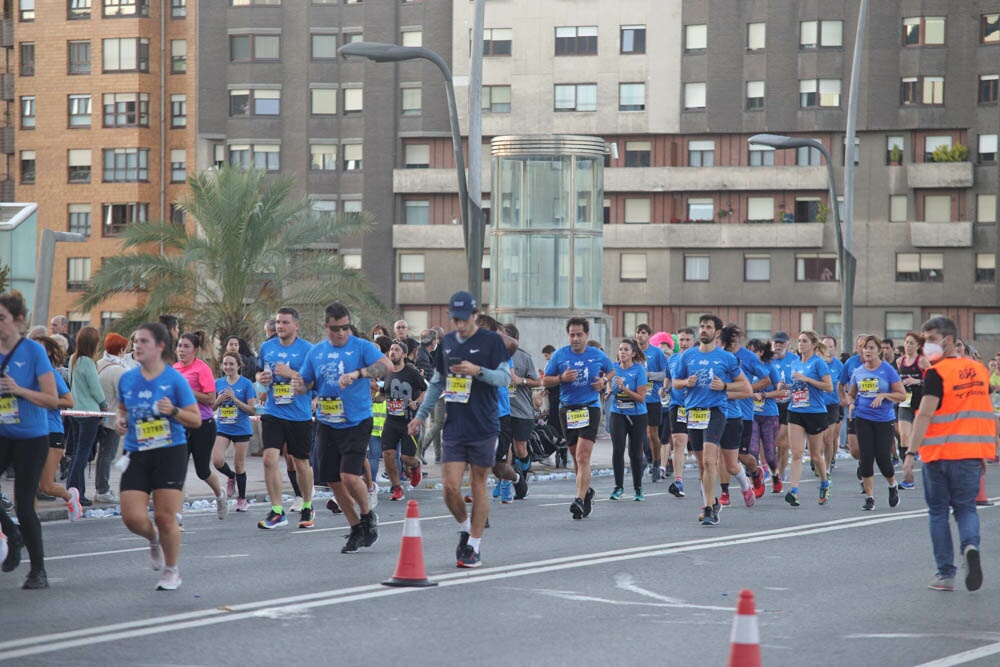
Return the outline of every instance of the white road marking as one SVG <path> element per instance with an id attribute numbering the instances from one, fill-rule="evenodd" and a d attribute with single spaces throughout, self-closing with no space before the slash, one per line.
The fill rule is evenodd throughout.
<path id="1" fill-rule="evenodd" d="M 612 501 L 608 498 L 595 499 L 593 503 L 604 502 L 612 502 L 624 504 L 630 501 L 635 503 L 635 501 L 627 496 L 623 496 L 623 498 L 615 501 Z M 553 497 L 564 498 L 567 502 L 571 502 L 575 496 L 567 495 L 559 495 L 543 496 L 539 495 L 534 497 Z M 666 492 L 661 492 L 657 493 L 644 493 L 644 498 L 649 498 L 668 495 Z M 567 503 L 563 502 L 558 503 L 553 503 L 539 504 L 538 507 L 543 507 L 560 506 Z"/>
<path id="2" fill-rule="evenodd" d="M 972 649 L 918 665 L 915 667 L 951 667 L 968 663 L 987 657 L 1000 654 L 1000 642 Z"/>

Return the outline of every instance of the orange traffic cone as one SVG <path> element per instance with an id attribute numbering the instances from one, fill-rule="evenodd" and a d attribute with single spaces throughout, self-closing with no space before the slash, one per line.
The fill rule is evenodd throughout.
<path id="1" fill-rule="evenodd" d="M 985 487 L 985 473 L 981 473 L 980 480 L 980 485 L 979 492 L 976 499 L 976 506 L 992 506 L 993 504 L 988 498 Z"/>
<path id="2" fill-rule="evenodd" d="M 731 633 L 731 646 L 728 667 L 762 667 L 758 625 L 755 609 L 753 592 L 744 588 L 740 593 L 740 598 Z"/>
<path id="3" fill-rule="evenodd" d="M 382 582 L 383 585 L 397 587 L 428 587 L 438 585 L 427 579 L 423 556 L 421 531 L 419 521 L 418 503 L 414 500 L 408 500 L 406 515 L 404 522 L 402 541 L 398 560 L 394 576 L 389 580 Z"/>

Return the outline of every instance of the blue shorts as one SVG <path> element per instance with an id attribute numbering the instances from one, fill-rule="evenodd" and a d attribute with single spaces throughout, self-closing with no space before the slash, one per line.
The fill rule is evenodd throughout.
<path id="1" fill-rule="evenodd" d="M 688 427 L 687 431 L 689 439 L 689 447 L 693 452 L 702 451 L 704 443 L 710 443 L 719 446 L 726 426 L 727 420 L 725 413 L 722 408 L 714 407 L 710 411 L 710 416 L 707 428 L 703 429 L 693 429 Z M 689 408 L 688 413 L 690 416 L 691 410 L 696 408 Z M 735 446 L 738 448 L 738 441 Z"/>
<path id="2" fill-rule="evenodd" d="M 485 468 L 492 468 L 495 463 L 496 452 L 498 437 L 495 435 L 484 439 L 472 441 L 465 440 L 461 441 L 448 440 L 442 437 L 442 463 L 456 462 L 465 463 Z"/>

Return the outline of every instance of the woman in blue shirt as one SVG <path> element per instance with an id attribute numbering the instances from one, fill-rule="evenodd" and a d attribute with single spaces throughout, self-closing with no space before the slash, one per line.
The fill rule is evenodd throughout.
<path id="1" fill-rule="evenodd" d="M 68 488 L 54 481 L 65 446 L 65 429 L 60 410 L 74 408 L 74 403 L 71 391 L 59 373 L 54 373 L 59 400 L 56 408 L 48 410 L 49 438 L 48 454 L 39 483 L 39 491 L 44 494 L 62 499 L 66 505 L 69 521 L 74 522 L 82 516 L 79 491 L 72 487 Z M 65 359 L 62 349 L 55 340 L 47 336 L 35 338 L 45 349 L 48 358 L 54 369 L 60 367 Z"/>
<path id="2" fill-rule="evenodd" d="M 780 376 L 772 361 L 774 354 L 770 343 L 765 340 L 753 339 L 747 342 L 747 348 L 756 354 L 767 371 L 772 385 L 764 390 L 754 393 L 754 421 L 750 444 L 750 454 L 764 459 L 769 472 L 778 469 L 776 449 L 777 434 L 780 428 L 778 407 L 775 398 L 784 394 L 783 390 L 777 388 L 780 382 Z"/>
<path id="3" fill-rule="evenodd" d="M 610 429 L 613 448 L 612 461 L 615 480 L 615 488 L 610 496 L 610 500 L 619 500 L 623 494 L 624 468 L 624 456 L 627 443 L 636 502 L 644 499 L 641 483 L 645 462 L 643 449 L 648 417 L 645 401 L 647 389 L 647 374 L 644 366 L 645 356 L 634 339 L 624 339 L 618 347 L 618 363 L 614 364 L 613 389 L 610 406 Z"/>
<path id="4" fill-rule="evenodd" d="M 221 364 L 224 376 L 216 380 L 216 398 L 212 404 L 217 416 L 218 429 L 212 453 L 212 462 L 215 468 L 228 478 L 226 493 L 230 498 L 238 492 L 236 512 L 246 512 L 248 507 L 246 496 L 246 457 L 252 429 L 249 417 L 256 414 L 256 393 L 252 383 L 241 373 L 243 361 L 239 352 L 227 352 L 223 357 Z M 234 447 L 234 471 L 224 459 L 230 441 Z"/>
<path id="5" fill-rule="evenodd" d="M 850 398 L 855 401 L 855 424 L 860 456 L 860 468 L 866 499 L 862 509 L 868 511 L 874 510 L 873 486 L 874 462 L 878 462 L 880 471 L 889 484 L 889 505 L 894 508 L 899 503 L 898 491 L 894 476 L 894 468 L 891 460 L 894 443 L 895 404 L 906 400 L 906 392 L 896 368 L 880 358 L 881 344 L 877 337 L 869 335 L 863 339 L 862 356 L 862 365 L 855 369 L 851 377 L 848 390 Z"/>
<path id="6" fill-rule="evenodd" d="M 804 448 L 807 440 L 811 460 L 820 479 L 819 504 L 826 504 L 829 498 L 829 482 L 824 457 L 823 434 L 827 427 L 827 410 L 824 393 L 834 390 L 829 368 L 822 356 L 826 350 L 815 331 L 802 331 L 798 338 L 799 359 L 793 362 L 791 369 L 792 386 L 790 392 L 791 399 L 788 417 L 789 439 L 791 450 L 790 490 L 785 497 L 786 502 L 795 507 L 799 507 L 798 488 L 801 477 Z"/>
<path id="7" fill-rule="evenodd" d="M 127 529 L 149 541 L 151 565 L 154 571 L 164 570 L 156 590 L 176 590 L 182 584 L 177 564 L 181 545 L 181 535 L 177 520 L 183 501 L 183 486 L 187 471 L 188 451 L 185 429 L 199 428 L 202 420 L 193 391 L 185 378 L 165 362 L 166 355 L 171 354 L 169 333 L 161 323 L 146 323 L 139 327 L 134 336 L 134 358 L 140 366 L 124 373 L 119 380 L 117 432 L 124 436 L 123 447 L 128 456 L 125 470 L 121 477 L 120 497 L 122 517 Z M 148 505 L 152 494 L 155 523 L 149 519 Z"/>

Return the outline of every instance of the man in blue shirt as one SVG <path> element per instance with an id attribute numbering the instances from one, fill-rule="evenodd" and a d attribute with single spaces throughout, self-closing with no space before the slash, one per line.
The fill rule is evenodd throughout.
<path id="1" fill-rule="evenodd" d="M 442 437 L 442 476 L 444 501 L 460 526 L 460 536 L 456 557 L 458 567 L 475 568 L 480 566 L 480 544 L 488 517 L 487 476 L 495 461 L 497 442 L 500 429 L 497 388 L 510 384 L 509 355 L 500 335 L 477 326 L 475 317 L 478 311 L 476 300 L 469 292 L 461 291 L 452 295 L 449 304 L 449 315 L 455 330 L 443 337 L 435 363 L 435 372 L 416 417 L 409 424 L 409 433 L 416 436 L 440 396 L 444 395 L 446 414 Z M 470 521 L 461 487 L 462 478 L 467 465 L 470 470 L 472 512 Z"/>
<path id="2" fill-rule="evenodd" d="M 666 445 L 662 445 L 659 436 L 661 417 L 661 408 L 659 392 L 667 375 L 667 357 L 657 346 L 650 346 L 650 338 L 653 334 L 652 330 L 648 324 L 642 323 L 636 327 L 635 339 L 646 358 L 645 365 L 647 376 L 646 406 L 647 410 L 647 434 L 652 460 L 651 478 L 653 482 L 658 482 L 662 478 L 661 461 L 665 463 L 670 452 Z"/>

